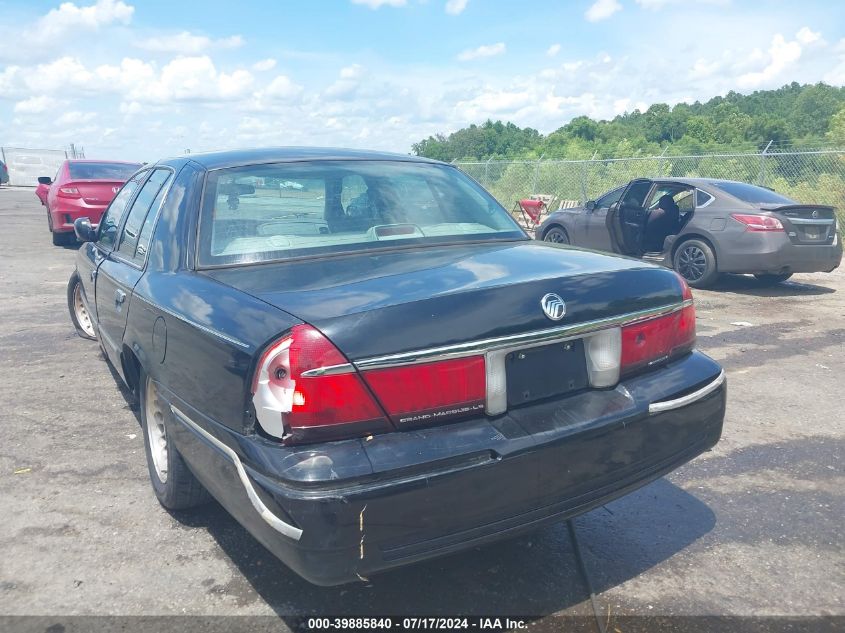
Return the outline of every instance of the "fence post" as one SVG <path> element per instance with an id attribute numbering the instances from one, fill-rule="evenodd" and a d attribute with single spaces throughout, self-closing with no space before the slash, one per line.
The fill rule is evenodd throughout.
<path id="1" fill-rule="evenodd" d="M 758 177 L 758 185 L 765 186 L 766 178 L 765 162 L 768 149 L 769 149 L 773 142 L 773 140 L 770 140 L 760 155 L 760 167 Z"/>
<path id="2" fill-rule="evenodd" d="M 485 163 L 484 186 L 489 189 L 490 185 L 489 174 L 489 165 L 493 158 L 492 155 Z"/>
<path id="3" fill-rule="evenodd" d="M 668 144 L 663 150 L 658 159 L 657 168 L 657 172 L 654 177 L 662 177 L 662 170 L 663 158 L 668 150 Z"/>
<path id="4" fill-rule="evenodd" d="M 537 195 L 537 188 L 539 172 L 540 164 L 544 156 L 543 153 L 536 161 L 532 187 L 531 195 Z"/>
<path id="5" fill-rule="evenodd" d="M 582 198 L 580 202 L 583 204 L 585 204 L 587 200 L 587 161 L 584 159 L 581 163 L 581 196 Z"/>

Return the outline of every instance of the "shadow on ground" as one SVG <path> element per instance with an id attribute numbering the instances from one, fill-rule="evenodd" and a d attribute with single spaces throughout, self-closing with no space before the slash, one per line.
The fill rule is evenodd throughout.
<path id="1" fill-rule="evenodd" d="M 772 285 L 765 285 L 750 275 L 728 274 L 722 274 L 714 285 L 706 289 L 713 291 L 763 297 L 785 297 L 830 294 L 836 292 L 835 289 L 824 286 L 794 281 L 788 281 Z"/>
<path id="2" fill-rule="evenodd" d="M 301 579 L 275 558 L 219 506 L 214 503 L 188 516 L 176 516 L 185 527 L 203 527 L 212 535 L 238 571 L 224 586 L 209 578 L 208 592 L 224 592 L 245 605 L 261 599 L 283 618 L 317 615 L 453 615 L 457 614 L 544 615 L 565 611 L 579 616 L 591 613 L 585 601 L 589 598 L 583 577 L 579 574 L 572 544 L 564 522 L 529 535 L 374 576 L 370 583 L 328 588 L 313 586 Z M 626 559 L 616 564 L 594 587 L 597 592 L 625 582 L 679 552 L 713 528 L 716 519 L 708 506 L 663 478 L 625 499 L 575 519 L 579 531 L 593 532 L 608 522 L 625 524 L 631 544 Z M 659 516 L 658 522 L 644 518 Z"/>

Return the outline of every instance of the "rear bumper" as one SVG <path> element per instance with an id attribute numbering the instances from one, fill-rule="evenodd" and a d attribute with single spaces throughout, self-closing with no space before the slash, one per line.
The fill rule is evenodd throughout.
<path id="1" fill-rule="evenodd" d="M 838 237 L 833 245 L 794 245 L 784 233 L 763 233 L 745 232 L 730 246 L 725 245 L 717 255 L 717 265 L 720 272 L 737 273 L 771 273 L 830 272 L 839 266 L 842 258 L 842 244 Z"/>
<path id="2" fill-rule="evenodd" d="M 585 392 L 565 399 L 518 408 L 495 418 L 481 418 L 444 426 L 385 434 L 366 440 L 351 440 L 299 447 L 285 447 L 260 439 L 242 436 L 202 418 L 200 413 L 177 401 L 170 401 L 175 415 L 171 438 L 205 486 L 255 537 L 296 572 L 315 584 L 333 585 L 365 578 L 376 572 L 508 537 L 587 511 L 658 478 L 713 446 L 721 435 L 727 389 L 719 365 L 698 352 L 656 371 L 624 382 L 614 390 Z"/>
<path id="3" fill-rule="evenodd" d="M 84 200 L 70 199 L 59 202 L 56 208 L 51 210 L 54 232 L 72 232 L 74 229 L 74 223 L 77 218 L 88 218 L 93 226 L 98 224 L 107 206 L 108 205 L 97 206 L 86 204 Z"/>

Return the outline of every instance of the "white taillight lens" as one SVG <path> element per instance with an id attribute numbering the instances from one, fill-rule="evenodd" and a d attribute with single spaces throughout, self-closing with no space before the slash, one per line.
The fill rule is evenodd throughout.
<path id="1" fill-rule="evenodd" d="M 389 424 L 382 411 L 362 382 L 361 378 L 338 349 L 319 331 L 309 325 L 295 325 L 289 334 L 272 344 L 259 359 L 252 384 L 253 402 L 257 419 L 263 430 L 272 436 L 296 442 L 359 436 L 378 430 L 389 430 Z"/>
<path id="2" fill-rule="evenodd" d="M 612 328 L 592 335 L 585 339 L 585 348 L 588 374 L 591 386 L 596 387 L 609 387 L 614 385 L 619 381 L 621 356 L 621 328 Z"/>

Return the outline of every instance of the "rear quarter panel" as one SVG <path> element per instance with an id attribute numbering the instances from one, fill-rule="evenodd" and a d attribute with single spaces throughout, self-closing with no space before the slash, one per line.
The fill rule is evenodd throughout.
<path id="1" fill-rule="evenodd" d="M 148 374 L 183 404 L 198 411 L 224 425 L 242 433 L 249 424 L 245 413 L 254 357 L 264 344 L 299 321 L 288 314 L 242 292 L 188 269 L 205 171 L 188 161 L 180 168 L 163 204 L 150 246 L 146 272 L 135 287 L 124 332 L 124 353 L 129 349 Z"/>

